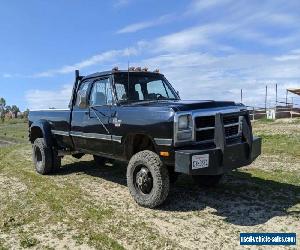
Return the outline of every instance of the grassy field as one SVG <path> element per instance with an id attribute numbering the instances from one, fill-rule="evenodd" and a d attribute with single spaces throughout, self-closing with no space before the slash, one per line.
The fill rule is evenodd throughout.
<path id="1" fill-rule="evenodd" d="M 31 146 L 27 141 L 27 124 L 21 121 L 0 124 L 0 249 L 20 249 L 24 248 L 45 249 L 200 249 L 239 248 L 239 232 L 297 232 L 299 237 L 300 221 L 300 119 L 271 122 L 263 121 L 253 123 L 255 134 L 263 137 L 263 155 L 250 166 L 245 167 L 226 176 L 218 188 L 208 189 L 201 189 L 195 186 L 190 177 L 181 176 L 176 184 L 171 187 L 170 194 L 165 204 L 157 209 L 148 209 L 140 207 L 134 203 L 126 187 L 126 166 L 119 163 L 97 167 L 88 155 L 79 160 L 68 157 L 63 158 L 63 167 L 56 175 L 42 176 L 35 173 L 31 158 Z"/>

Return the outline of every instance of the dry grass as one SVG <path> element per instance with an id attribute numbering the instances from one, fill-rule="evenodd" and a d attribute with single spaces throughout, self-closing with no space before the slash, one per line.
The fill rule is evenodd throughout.
<path id="1" fill-rule="evenodd" d="M 59 174 L 47 176 L 37 175 L 34 171 L 31 160 L 31 148 L 22 138 L 26 132 L 26 124 L 18 125 L 20 131 L 12 132 L 6 127 L 7 140 L 13 139 L 18 144 L 11 144 L 0 148 L 0 249 L 22 248 L 43 249 L 201 249 L 239 248 L 239 232 L 298 232 L 300 227 L 300 158 L 299 153 L 300 143 L 297 138 L 299 122 L 290 123 L 282 122 L 271 123 L 255 122 L 255 132 L 263 136 L 264 142 L 263 155 L 252 165 L 230 174 L 225 178 L 219 187 L 212 189 L 198 189 L 188 176 L 181 176 L 176 184 L 171 189 L 169 197 L 163 206 L 153 210 L 140 207 L 134 203 L 127 189 L 125 176 L 126 166 L 119 163 L 97 167 L 90 157 L 86 156 L 79 161 L 66 156 Z"/>

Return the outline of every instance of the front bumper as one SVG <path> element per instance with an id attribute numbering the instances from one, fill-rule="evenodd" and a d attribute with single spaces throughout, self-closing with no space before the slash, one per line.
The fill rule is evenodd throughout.
<path id="1" fill-rule="evenodd" d="M 257 137 L 253 137 L 252 149 L 250 153 L 249 144 L 245 142 L 238 144 L 230 145 L 225 148 L 224 152 L 219 148 L 210 149 L 204 150 L 180 150 L 175 152 L 175 172 L 183 173 L 190 175 L 217 175 L 225 173 L 233 169 L 248 165 L 252 163 L 261 153 L 261 138 Z M 208 167 L 196 169 L 193 169 L 192 164 L 192 155 L 203 155 L 208 153 L 209 157 L 209 162 Z"/>
<path id="2" fill-rule="evenodd" d="M 252 132 L 251 123 L 248 117 L 243 119 L 242 130 L 242 140 L 240 143 L 229 145 L 226 144 L 226 140 L 224 134 L 224 126 L 221 113 L 216 115 L 215 142 L 216 148 L 203 149 L 179 150 L 175 151 L 175 172 L 191 175 L 217 175 L 222 174 L 234 169 L 251 164 L 261 153 L 261 138 L 252 136 Z M 208 158 L 208 164 L 201 168 L 194 168 L 192 159 L 194 155 L 207 155 L 204 157 Z"/>

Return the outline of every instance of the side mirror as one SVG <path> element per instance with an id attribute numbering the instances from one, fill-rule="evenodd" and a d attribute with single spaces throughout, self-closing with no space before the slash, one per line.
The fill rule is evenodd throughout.
<path id="1" fill-rule="evenodd" d="M 85 91 L 82 90 L 78 92 L 79 100 L 79 108 L 86 108 L 88 103 L 86 102 L 88 102 L 87 98 L 87 94 L 86 91 Z"/>

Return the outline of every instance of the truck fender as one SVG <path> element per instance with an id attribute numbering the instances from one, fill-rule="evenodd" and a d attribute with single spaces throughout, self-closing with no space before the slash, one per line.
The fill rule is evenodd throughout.
<path id="1" fill-rule="evenodd" d="M 42 135 L 46 145 L 49 147 L 52 147 L 54 143 L 53 144 L 53 139 L 51 131 L 51 126 L 48 121 L 44 120 L 40 120 L 33 122 L 31 126 L 30 127 L 30 140 L 33 144 L 34 140 L 38 137 L 36 135 L 31 132 L 35 130 L 33 129 L 39 129 L 42 133 Z"/>
<path id="2" fill-rule="evenodd" d="M 141 132 L 142 133 L 131 133 L 124 136 L 124 139 L 122 143 L 124 148 L 123 151 L 126 156 L 127 160 L 128 158 L 129 160 L 136 150 L 135 151 L 135 146 L 139 146 L 134 144 L 134 140 L 138 137 L 140 137 L 147 138 L 151 143 L 151 145 L 155 148 L 153 148 L 156 153 L 158 148 L 153 137 L 152 137 L 145 133 Z"/>

